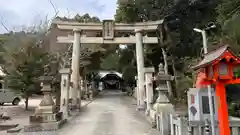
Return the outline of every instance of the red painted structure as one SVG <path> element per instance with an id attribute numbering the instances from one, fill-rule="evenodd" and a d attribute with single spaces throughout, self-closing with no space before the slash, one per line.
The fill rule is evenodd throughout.
<path id="1" fill-rule="evenodd" d="M 204 81 L 206 77 L 206 75 L 204 71 L 205 70 L 200 71 L 202 70 L 198 71 L 196 78 L 196 79 L 195 83 L 193 87 L 197 88 L 201 88 L 206 87 L 208 86 L 202 84 L 202 81 Z"/>
<path id="2" fill-rule="evenodd" d="M 229 121 L 228 112 L 228 107 L 226 99 L 226 94 L 225 85 L 227 84 L 231 84 L 240 83 L 240 79 L 236 79 L 234 76 L 234 68 L 239 65 L 240 65 L 240 58 L 234 55 L 230 50 L 229 46 L 226 45 L 219 48 L 218 49 L 208 53 L 205 55 L 203 60 L 197 65 L 192 68 L 196 70 L 201 69 L 205 74 L 205 76 L 203 80 L 202 78 L 200 83 L 199 81 L 199 84 L 204 85 L 208 85 L 215 84 L 216 86 L 216 92 L 218 111 L 218 119 L 219 123 L 220 135 L 230 135 Z"/>

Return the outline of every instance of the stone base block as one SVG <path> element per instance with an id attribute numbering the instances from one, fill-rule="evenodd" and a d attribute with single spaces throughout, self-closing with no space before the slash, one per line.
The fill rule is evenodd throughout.
<path id="1" fill-rule="evenodd" d="M 170 126 L 169 115 L 168 113 L 159 113 L 161 114 L 157 114 L 156 117 L 156 124 L 157 128 L 156 128 L 159 132 L 160 130 L 163 135 L 168 134 L 170 130 Z"/>
<path id="2" fill-rule="evenodd" d="M 28 125 L 25 125 L 23 129 L 23 132 L 33 132 L 48 131 L 54 131 L 60 128 L 61 128 L 61 126 L 67 122 L 66 118 L 65 120 L 61 120 L 56 122 L 42 123 L 36 123 Z"/>
<path id="3" fill-rule="evenodd" d="M 55 114 L 47 113 L 41 114 L 37 114 L 33 116 L 30 116 L 30 123 L 42 123 L 55 122 L 60 121 L 62 118 L 62 112 L 58 112 L 60 113 L 53 113 Z"/>
<path id="4" fill-rule="evenodd" d="M 138 106 L 136 110 L 139 111 L 145 111 L 145 108 L 141 106 Z"/>
<path id="5" fill-rule="evenodd" d="M 156 117 L 156 111 L 153 110 L 149 110 L 149 115 L 152 120 L 155 121 Z"/>
<path id="6" fill-rule="evenodd" d="M 74 110 L 76 110 L 80 108 L 80 105 L 69 105 L 69 109 L 73 111 Z"/>
<path id="7" fill-rule="evenodd" d="M 149 117 L 151 122 L 152 128 L 157 128 L 156 115 L 156 111 L 150 109 L 149 112 Z"/>
<path id="8" fill-rule="evenodd" d="M 35 112 L 36 114 L 49 113 L 54 113 L 56 109 L 57 108 L 53 105 L 51 106 L 38 106 L 38 107 Z"/>
<path id="9" fill-rule="evenodd" d="M 150 110 L 146 110 L 145 113 L 146 116 L 149 116 Z"/>
<path id="10" fill-rule="evenodd" d="M 81 100 L 79 98 L 74 101 L 73 99 L 69 99 L 69 108 L 70 110 L 74 110 L 79 109 L 81 105 L 79 104 L 81 104 Z"/>
<path id="11" fill-rule="evenodd" d="M 20 124 L 4 124 L 4 122 L 0 124 L 0 129 L 3 130 L 7 130 L 15 128 Z"/>

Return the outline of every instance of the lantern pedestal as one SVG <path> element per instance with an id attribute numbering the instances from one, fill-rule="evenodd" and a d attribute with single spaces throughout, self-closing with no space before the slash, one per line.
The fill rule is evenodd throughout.
<path id="1" fill-rule="evenodd" d="M 156 102 L 153 106 L 153 110 L 155 110 L 156 114 L 156 122 L 157 130 L 158 130 L 164 135 L 169 133 L 170 122 L 169 118 L 169 114 L 174 112 L 174 108 L 172 104 L 169 101 L 166 95 L 167 91 L 164 92 L 163 90 L 158 90 L 159 94 L 158 98 Z"/>
<path id="2" fill-rule="evenodd" d="M 54 122 L 59 121 L 61 118 L 61 114 L 59 114 L 56 110 L 55 104 L 52 98 L 51 93 L 51 87 L 50 83 L 52 79 L 51 76 L 43 76 L 39 79 L 41 80 L 43 84 L 42 89 L 42 93 L 43 91 L 44 96 L 41 102 L 38 107 L 39 108 L 36 108 L 35 114 L 34 116 L 30 117 L 30 122 L 35 122 L 34 119 L 33 117 L 37 117 L 42 119 L 40 121 L 36 121 L 41 123 Z M 33 119 L 31 119 L 32 117 Z"/>

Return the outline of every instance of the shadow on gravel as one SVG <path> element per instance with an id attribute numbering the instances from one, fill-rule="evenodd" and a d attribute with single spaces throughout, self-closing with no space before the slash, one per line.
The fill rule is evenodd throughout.
<path id="1" fill-rule="evenodd" d="M 68 127 L 76 122 L 75 120 L 78 116 L 79 117 L 83 116 L 90 111 L 88 107 L 86 107 L 90 104 L 92 104 L 90 103 L 94 101 L 92 101 L 83 106 L 80 110 L 76 110 L 76 114 L 73 116 L 71 116 L 70 120 L 69 118 L 66 124 L 62 125 L 61 129 L 67 127 Z"/>
<path id="2" fill-rule="evenodd" d="M 104 99 L 109 98 L 116 98 L 123 97 L 127 94 L 119 90 L 104 90 L 103 92 L 99 93 L 100 94 L 96 97 L 97 99 L 106 98 Z"/>

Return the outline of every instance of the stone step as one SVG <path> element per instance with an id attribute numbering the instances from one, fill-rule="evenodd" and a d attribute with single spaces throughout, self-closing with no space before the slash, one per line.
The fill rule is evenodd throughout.
<path id="1" fill-rule="evenodd" d="M 7 130 L 7 133 L 16 133 L 20 132 L 23 128 L 19 126 L 18 126 L 14 128 L 12 128 Z"/>
<path id="2" fill-rule="evenodd" d="M 1 123 L 0 126 L 1 129 L 6 128 L 6 129 L 13 128 L 17 127 L 19 124 L 7 124 Z"/>
<path id="3" fill-rule="evenodd" d="M 9 130 L 17 127 L 19 124 L 7 124 L 1 123 L 0 125 L 0 129 L 3 130 Z"/>

